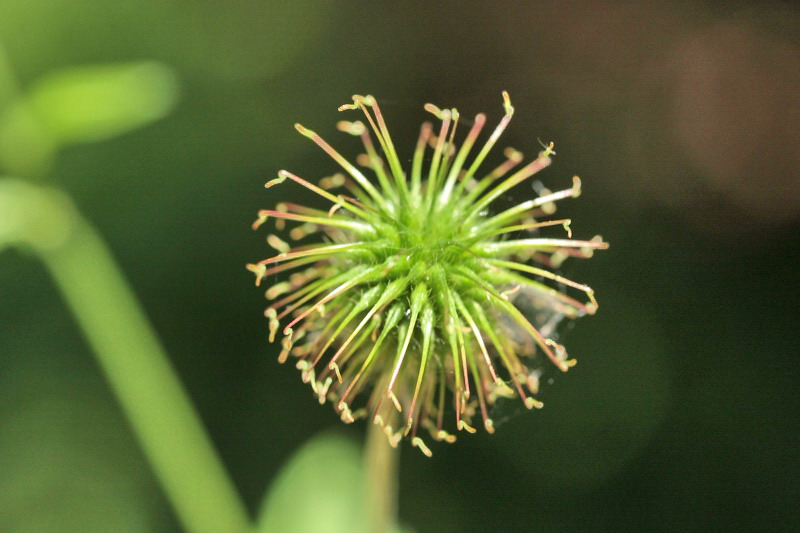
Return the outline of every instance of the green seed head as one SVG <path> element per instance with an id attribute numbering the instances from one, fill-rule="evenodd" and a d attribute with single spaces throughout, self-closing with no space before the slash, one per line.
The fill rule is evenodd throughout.
<path id="1" fill-rule="evenodd" d="M 424 429 L 434 440 L 455 441 L 455 431 L 474 432 L 479 420 L 490 434 L 495 430 L 487 409 L 501 397 L 519 397 L 527 408 L 542 407 L 535 397 L 538 392 L 539 359 L 543 356 L 564 372 L 575 363 L 552 337 L 556 318 L 593 314 L 598 307 L 592 289 L 551 272 L 568 256 L 589 257 L 594 250 L 609 247 L 599 236 L 589 240 L 572 240 L 569 219 L 541 221 L 555 211 L 555 201 L 580 194 L 580 180 L 575 176 L 572 187 L 555 193 L 543 189 L 538 196 L 496 213 L 491 203 L 551 163 L 552 142 L 524 167 L 521 153 L 507 148 L 504 162 L 489 172 L 479 173 L 481 165 L 514 114 L 508 94 L 503 92 L 505 115 L 473 159 L 469 160 L 487 117 L 477 114 L 459 148 L 454 141 L 460 116 L 457 110 L 425 106 L 439 121 L 436 128 L 428 121 L 422 125 L 409 174 L 403 169 L 376 99 L 357 95 L 339 110 L 362 110 L 367 123 L 340 121 L 338 129 L 361 138 L 366 151 L 356 161 L 375 175 L 375 183 L 311 130 L 297 124 L 296 129 L 326 151 L 345 171 L 314 184 L 283 169 L 266 187 L 291 180 L 331 202 L 328 212 L 286 202 L 259 213 L 255 229 L 272 217 L 280 230 L 291 220 L 290 240 L 304 242 L 294 247 L 273 234 L 267 241 L 279 254 L 247 267 L 257 275 L 257 284 L 289 273 L 267 289 L 270 340 L 283 333 L 280 363 L 293 357 L 304 381 L 310 384 L 321 404 L 329 400 L 346 423 L 363 416 L 382 426 L 393 446 L 405 436 L 426 455 L 432 454 L 421 437 Z M 542 237 L 538 231 L 549 226 L 563 226 L 567 238 Z M 427 147 L 433 149 L 429 165 L 423 169 Z M 576 298 L 557 288 L 576 290 Z"/>

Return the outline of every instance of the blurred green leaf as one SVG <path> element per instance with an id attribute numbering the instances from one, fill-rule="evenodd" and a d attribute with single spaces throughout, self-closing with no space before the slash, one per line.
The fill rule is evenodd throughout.
<path id="1" fill-rule="evenodd" d="M 27 99 L 29 109 L 59 144 L 67 144 L 99 141 L 117 136 L 162 118 L 171 110 L 177 100 L 177 83 L 172 71 L 159 63 L 147 61 L 85 66 L 65 69 L 44 76 L 32 88 Z"/>
<path id="2" fill-rule="evenodd" d="M 274 482 L 261 507 L 257 532 L 262 533 L 361 533 L 365 531 L 364 523 L 361 457 L 358 447 L 350 441 L 338 435 L 323 435 L 312 440 L 291 458 Z"/>
<path id="3" fill-rule="evenodd" d="M 3 170 L 11 174 L 28 178 L 42 176 L 47 172 L 55 152 L 56 147 L 51 136 L 33 114 L 24 100 L 18 99 L 0 115 L 0 164 Z"/>
<path id="4" fill-rule="evenodd" d="M 61 244 L 72 228 L 73 209 L 71 203 L 64 194 L 52 189 L 33 185 L 28 182 L 12 178 L 0 177 L 0 252 L 7 246 L 19 245 L 46 248 Z"/>

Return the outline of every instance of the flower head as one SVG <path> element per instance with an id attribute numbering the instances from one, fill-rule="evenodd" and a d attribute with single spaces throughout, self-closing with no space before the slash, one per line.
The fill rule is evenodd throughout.
<path id="1" fill-rule="evenodd" d="M 422 427 L 436 440 L 455 441 L 455 429 L 474 433 L 479 422 L 491 434 L 495 428 L 487 407 L 502 397 L 518 397 L 528 409 L 542 406 L 536 399 L 540 362 L 544 357 L 564 372 L 576 363 L 552 337 L 557 319 L 595 313 L 597 305 L 592 289 L 549 271 L 569 256 L 590 257 L 593 251 L 609 247 L 599 236 L 586 240 L 572 240 L 569 219 L 541 221 L 555 211 L 555 201 L 580 195 L 580 180 L 574 176 L 572 187 L 555 193 L 541 188 L 537 197 L 493 213 L 492 203 L 551 163 L 552 142 L 527 165 L 518 151 L 506 149 L 504 162 L 486 174 L 477 172 L 515 112 L 508 95 L 503 92 L 505 115 L 472 160 L 473 148 L 487 119 L 483 114 L 476 115 L 460 148 L 454 142 L 460 115 L 456 109 L 440 109 L 428 103 L 424 108 L 438 118 L 438 128 L 423 122 L 409 173 L 403 169 L 377 101 L 371 96 L 356 96 L 339 110 L 361 110 L 367 122 L 339 122 L 338 129 L 361 138 L 366 151 L 356 161 L 374 173 L 375 183 L 314 132 L 298 124 L 295 128 L 329 154 L 345 171 L 313 183 L 282 169 L 266 188 L 290 180 L 331 202 L 328 212 L 286 202 L 260 212 L 255 229 L 272 217 L 280 230 L 288 220 L 297 223 L 288 234 L 296 242 L 317 235 L 317 240 L 294 247 L 273 234 L 266 240 L 279 254 L 247 267 L 257 275 L 257 285 L 281 272 L 293 272 L 267 289 L 270 340 L 280 331 L 284 334 L 279 362 L 294 356 L 304 382 L 310 383 L 321 404 L 329 400 L 346 423 L 364 416 L 381 425 L 393 446 L 405 435 L 428 456 L 431 452 L 422 439 Z M 568 235 L 554 238 L 539 236 L 540 229 L 561 225 Z M 432 150 L 429 166 L 423 168 L 429 146 Z M 343 193 L 328 192 L 343 187 Z"/>

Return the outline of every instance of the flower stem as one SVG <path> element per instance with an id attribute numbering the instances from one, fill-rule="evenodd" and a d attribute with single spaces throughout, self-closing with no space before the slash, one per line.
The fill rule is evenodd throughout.
<path id="1" fill-rule="evenodd" d="M 378 424 L 369 424 L 365 449 L 365 474 L 366 478 L 365 489 L 365 504 L 364 508 L 367 514 L 368 533 L 390 533 L 395 530 L 397 519 L 397 477 L 398 455 L 397 450 L 391 447 L 381 428 Z"/>
<path id="2" fill-rule="evenodd" d="M 39 254 L 96 354 L 98 360 L 164 490 L 185 530 L 190 533 L 244 533 L 250 529 L 247 512 L 212 445 L 192 404 L 130 288 L 123 277 L 108 248 L 96 231 L 77 211 L 66 196 L 58 192 L 25 184 L 15 184 L 9 190 L 21 192 L 16 202 L 32 236 L 42 237 L 41 226 L 33 228 L 44 219 L 59 226 L 56 237 L 44 245 L 32 238 L 26 239 Z"/>

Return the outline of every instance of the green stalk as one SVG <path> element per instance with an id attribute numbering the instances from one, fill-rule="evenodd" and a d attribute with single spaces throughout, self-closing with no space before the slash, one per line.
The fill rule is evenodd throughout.
<path id="1" fill-rule="evenodd" d="M 397 449 L 391 447 L 380 425 L 370 423 L 368 431 L 364 455 L 366 480 L 365 487 L 365 503 L 364 508 L 367 515 L 368 533 L 393 533 L 397 522 L 397 501 L 398 483 L 397 479 L 398 457 Z"/>
<path id="2" fill-rule="evenodd" d="M 16 212 L 0 212 L 0 231 L 7 213 L 6 226 L 20 230 L 17 236 L 38 252 L 93 349 L 98 361 L 132 426 L 142 448 L 185 530 L 190 533 L 243 533 L 251 530 L 247 513 L 169 360 L 106 245 L 93 227 L 79 214 L 66 196 L 59 192 L 8 180 L 0 192 L 11 197 L 1 198 L 17 208 Z"/>

